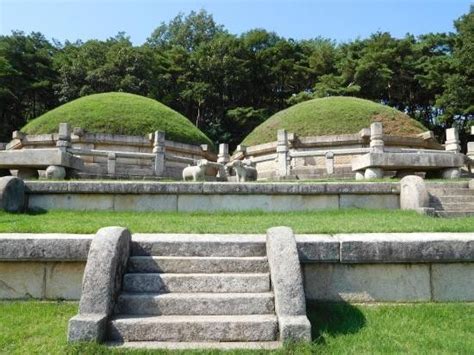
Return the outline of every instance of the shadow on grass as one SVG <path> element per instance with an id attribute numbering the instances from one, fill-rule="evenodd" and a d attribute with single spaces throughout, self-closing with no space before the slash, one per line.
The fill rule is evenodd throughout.
<path id="1" fill-rule="evenodd" d="M 324 335 L 335 336 L 357 333 L 366 325 L 366 319 L 362 312 L 357 308 L 345 302 L 324 303 L 311 301 L 307 301 L 307 315 L 311 323 L 312 329 L 312 336 L 313 342 L 324 345 L 325 341 Z"/>
<path id="2" fill-rule="evenodd" d="M 41 208 L 35 208 L 33 209 L 29 209 L 24 212 L 24 214 L 33 216 L 38 215 L 48 214 L 47 213 L 49 212 L 45 209 Z"/>

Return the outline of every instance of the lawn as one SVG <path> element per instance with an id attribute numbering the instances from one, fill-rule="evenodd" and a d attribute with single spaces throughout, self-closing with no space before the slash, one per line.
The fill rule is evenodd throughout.
<path id="1" fill-rule="evenodd" d="M 470 354 L 474 353 L 474 304 L 455 304 L 361 305 L 308 303 L 308 315 L 312 324 L 313 344 L 288 344 L 282 349 L 271 352 L 279 354 L 340 354 L 349 353 L 353 354 L 394 353 L 445 353 Z M 68 354 L 149 353 L 141 351 L 112 350 L 102 345 L 92 344 L 67 345 L 66 340 L 67 322 L 77 311 L 77 303 L 69 302 L 56 302 L 22 301 L 15 302 L 1 301 L 0 306 L 0 353 L 11 354 L 64 354 Z M 265 353 L 262 351 L 235 351 L 229 353 L 248 354 Z M 196 354 L 216 354 L 217 351 L 193 351 Z M 155 351 L 154 353 L 184 353 L 176 352 Z"/>
<path id="2" fill-rule="evenodd" d="M 474 232 L 474 217 L 469 217 L 450 219 L 435 218 L 421 215 L 411 211 L 389 210 L 343 209 L 305 212 L 268 212 L 256 211 L 233 213 L 228 212 L 210 213 L 140 212 L 122 212 L 92 211 L 86 212 L 54 210 L 42 213 L 12 214 L 0 211 L 0 233 L 18 232 L 27 233 L 94 233 L 100 228 L 106 226 L 121 226 L 128 227 L 132 232 L 150 233 L 155 232 L 172 233 L 264 233 L 269 228 L 274 226 L 283 225 L 292 227 L 296 233 L 323 233 L 404 232 Z"/>

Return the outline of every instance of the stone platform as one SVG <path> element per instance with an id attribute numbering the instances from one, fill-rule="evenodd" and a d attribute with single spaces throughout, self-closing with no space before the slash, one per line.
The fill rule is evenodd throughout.
<path id="1" fill-rule="evenodd" d="M 256 210 L 273 211 L 296 211 L 347 208 L 378 208 L 399 209 L 399 183 L 347 183 L 223 183 L 215 182 L 191 183 L 115 181 L 25 181 L 29 209 L 104 210 L 117 211 L 131 210 L 136 211 L 219 211 L 223 210 L 234 211 Z"/>

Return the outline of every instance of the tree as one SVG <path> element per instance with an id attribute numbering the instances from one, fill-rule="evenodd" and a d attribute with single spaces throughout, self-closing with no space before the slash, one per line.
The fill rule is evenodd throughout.
<path id="1" fill-rule="evenodd" d="M 436 104 L 442 111 L 440 118 L 445 127 L 456 126 L 460 128 L 461 137 L 464 147 L 468 136 L 467 128 L 473 125 L 474 117 L 474 59 L 473 55 L 474 51 L 474 6 L 471 6 L 469 13 L 455 21 L 455 26 L 458 33 L 455 39 L 453 53 L 450 64 L 453 72 L 446 76 L 445 80 L 443 93 L 437 97 Z"/>
<path id="2" fill-rule="evenodd" d="M 58 104 L 52 88 L 57 78 L 57 74 L 53 67 L 52 62 L 56 49 L 45 38 L 42 34 L 34 32 L 27 36 L 22 32 L 13 32 L 11 36 L 0 36 L 0 124 L 1 128 L 0 135 L 0 141 L 10 139 L 12 131 L 21 127 L 30 119 L 34 118 Z"/>

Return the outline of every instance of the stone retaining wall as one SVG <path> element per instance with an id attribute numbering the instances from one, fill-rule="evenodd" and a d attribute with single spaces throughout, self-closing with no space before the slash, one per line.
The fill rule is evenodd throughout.
<path id="1" fill-rule="evenodd" d="M 292 211 L 347 208 L 374 208 L 399 209 L 399 183 L 328 183 L 324 184 L 274 183 L 174 183 L 119 181 L 100 182 L 96 181 L 71 181 L 67 182 L 27 181 L 28 208 L 35 209 L 101 210 L 120 211 L 130 210 L 139 211 L 212 211 L 227 210 L 236 211 L 261 209 L 267 211 Z"/>
<path id="2" fill-rule="evenodd" d="M 296 235 L 297 247 L 303 272 L 306 298 L 319 301 L 384 302 L 474 301 L 474 233 L 385 233 L 385 234 Z M 93 235 L 33 234 L 0 234 L 0 299 L 22 299 L 26 298 L 49 299 L 80 299 L 81 283 L 88 251 Z M 195 238 L 201 235 L 169 235 L 177 240 Z M 131 237 L 138 242 L 147 238 L 146 234 Z M 265 245 L 265 235 L 258 235 L 256 239 Z M 227 235 L 215 236 L 221 238 Z"/>

